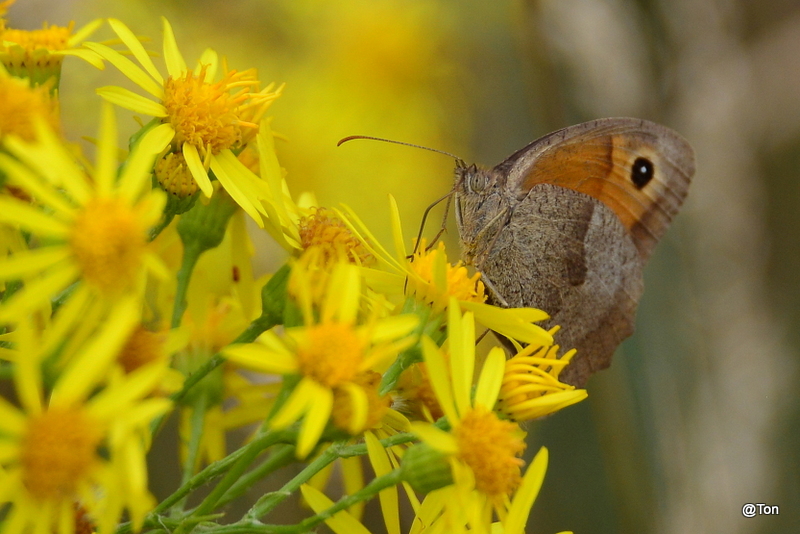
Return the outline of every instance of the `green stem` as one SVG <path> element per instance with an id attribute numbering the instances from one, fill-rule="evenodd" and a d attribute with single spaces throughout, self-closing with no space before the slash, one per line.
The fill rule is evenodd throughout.
<path id="1" fill-rule="evenodd" d="M 171 327 L 176 329 L 180 324 L 188 302 L 186 297 L 193 270 L 198 260 L 204 249 L 197 244 L 184 244 L 184 249 L 181 267 L 177 275 L 177 285 Z"/>
<path id="2" fill-rule="evenodd" d="M 214 488 L 211 492 L 192 513 L 192 516 L 209 514 L 216 508 L 219 501 L 243 475 L 246 470 L 259 455 L 269 446 L 273 444 L 274 440 L 271 435 L 272 433 L 268 431 L 265 435 L 271 439 L 261 439 L 263 446 L 250 447 L 244 454 L 239 457 L 222 479 Z M 181 534 L 181 528 L 174 534 Z"/>
<path id="3" fill-rule="evenodd" d="M 52 311 L 53 315 L 66 301 L 74 292 L 77 289 L 79 282 L 75 282 L 59 293 L 53 298 L 51 302 Z"/>
<path id="4" fill-rule="evenodd" d="M 250 488 L 254 484 L 276 470 L 289 464 L 294 461 L 295 447 L 291 445 L 286 445 L 279 448 L 267 459 L 256 468 L 239 478 L 234 485 L 232 485 L 219 501 L 217 506 L 223 506 L 237 498 Z"/>
<path id="5" fill-rule="evenodd" d="M 260 517 L 264 517 L 318 472 L 338 458 L 344 458 L 367 455 L 367 448 L 365 444 L 350 445 L 346 446 L 340 442 L 330 446 L 291 480 L 286 483 L 280 490 L 266 494 L 244 515 L 245 520 L 254 520 Z M 408 433 L 401 433 L 379 441 L 385 448 L 410 442 L 417 439 L 415 435 Z"/>
<path id="6" fill-rule="evenodd" d="M 334 461 L 339 457 L 338 450 L 342 448 L 341 442 L 330 446 L 321 454 L 310 463 L 296 476 L 277 491 L 266 494 L 259 499 L 244 516 L 244 520 L 253 520 L 266 515 L 270 512 L 288 497 L 298 490 L 300 486 L 312 478 L 315 474 Z"/>
<path id="7" fill-rule="evenodd" d="M 211 464 L 204 469 L 179 488 L 171 495 L 166 498 L 149 514 L 147 518 L 153 518 L 169 509 L 194 490 L 226 472 L 243 456 L 249 454 L 254 449 L 261 451 L 277 443 L 294 443 L 296 439 L 296 432 L 289 430 L 270 432 L 263 434 L 226 457 Z"/>
<path id="8" fill-rule="evenodd" d="M 14 365 L 9 362 L 3 362 L 0 366 L 0 380 L 9 380 L 13 378 L 15 373 Z"/>
<path id="9" fill-rule="evenodd" d="M 195 401 L 191 407 L 192 411 L 191 420 L 191 433 L 189 441 L 187 445 L 187 454 L 184 464 L 181 485 L 188 483 L 191 479 L 197 464 L 197 458 L 199 453 L 204 426 L 207 401 L 207 394 L 203 394 L 197 395 Z"/>
<path id="10" fill-rule="evenodd" d="M 175 213 L 164 213 L 161 219 L 158 224 L 150 229 L 148 237 L 150 241 L 155 240 L 162 231 L 171 223 L 174 218 Z"/>
<path id="11" fill-rule="evenodd" d="M 215 369 L 225 362 L 225 358 L 219 353 L 217 353 L 186 378 L 180 391 L 172 394 L 169 398 L 176 404 L 182 401 L 193 387 Z M 270 329 L 277 324 L 263 315 L 251 322 L 251 324 L 231 343 L 246 343 L 254 341 L 260 334 Z M 167 414 L 155 418 L 150 426 L 151 433 L 154 435 L 160 427 L 164 420 Z"/>
<path id="12" fill-rule="evenodd" d="M 369 500 L 383 490 L 396 485 L 403 481 L 400 470 L 395 470 L 387 474 L 376 478 L 359 491 L 341 499 L 331 507 L 316 515 L 308 518 L 294 525 L 279 525 L 265 524 L 253 519 L 245 519 L 234 524 L 208 529 L 207 534 L 297 534 L 310 531 L 311 529 L 337 513 L 363 501 Z"/>

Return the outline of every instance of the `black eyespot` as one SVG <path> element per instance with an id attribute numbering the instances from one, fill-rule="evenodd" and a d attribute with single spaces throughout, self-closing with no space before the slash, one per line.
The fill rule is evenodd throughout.
<path id="1" fill-rule="evenodd" d="M 652 162 L 645 158 L 639 157 L 634 162 L 631 169 L 631 179 L 634 185 L 640 190 L 646 186 L 652 179 L 654 175 L 654 167 Z"/>

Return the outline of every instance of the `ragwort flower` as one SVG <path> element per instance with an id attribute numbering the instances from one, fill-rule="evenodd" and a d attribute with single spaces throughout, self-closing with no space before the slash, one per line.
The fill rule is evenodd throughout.
<path id="1" fill-rule="evenodd" d="M 500 522 L 505 533 L 522 533 L 529 512 L 543 479 L 547 461 L 547 451 L 543 447 L 523 477 L 521 455 L 525 448 L 524 431 L 515 423 L 501 419 L 494 411 L 503 378 L 505 359 L 502 349 L 494 348 L 489 354 L 484 364 L 473 393 L 473 375 L 475 363 L 475 334 L 472 314 L 468 312 L 462 317 L 456 305 L 448 308 L 448 327 L 449 365 L 439 348 L 428 338 L 423 338 L 423 351 L 431 382 L 440 405 L 451 427 L 448 433 L 428 423 L 412 423 L 412 429 L 426 443 L 447 456 L 452 472 L 454 484 L 428 493 L 417 518 L 419 528 L 441 521 L 446 532 L 489 532 L 495 519 Z"/>
<path id="2" fill-rule="evenodd" d="M 15 253 L 0 262 L 0 280 L 25 279 L 25 286 L 0 307 L 0 321 L 15 321 L 25 314 L 49 304 L 50 298 L 80 280 L 58 320 L 70 322 L 78 319 L 85 308 L 94 302 L 107 302 L 131 294 L 142 295 L 147 274 L 167 276 L 162 264 L 147 246 L 148 229 L 160 219 L 164 203 L 164 193 L 150 189 L 150 173 L 157 150 L 149 143 L 139 143 L 118 175 L 117 163 L 116 126 L 112 107 L 104 105 L 95 166 L 90 175 L 51 131 L 41 123 L 37 129 L 38 141 L 28 144 L 10 135 L 4 142 L 9 154 L 0 154 L 0 169 L 5 172 L 9 183 L 35 198 L 36 203 L 9 196 L 0 197 L 0 221 L 26 230 L 38 239 L 40 247 Z M 151 138 L 155 143 L 166 132 L 160 127 Z"/>
<path id="3" fill-rule="evenodd" d="M 262 227 L 267 212 L 260 201 L 271 197 L 267 185 L 237 158 L 237 154 L 257 135 L 260 123 L 272 101 L 280 96 L 282 90 L 271 85 L 261 90 L 254 68 L 243 71 L 229 70 L 223 61 L 221 66 L 216 52 L 206 49 L 194 70 L 188 69 L 177 45 L 171 25 L 164 19 L 163 54 L 168 74 L 165 78 L 155 65 L 142 45 L 130 29 L 118 20 L 110 19 L 109 24 L 129 50 L 140 66 L 113 49 L 98 43 L 89 43 L 85 45 L 113 65 L 146 92 L 155 97 L 155 101 L 123 88 L 111 86 L 101 88 L 96 91 L 108 101 L 135 112 L 155 117 L 170 130 L 171 136 L 160 148 L 170 147 L 170 152 L 179 153 L 198 186 L 207 198 L 212 195 L 213 189 L 208 173 L 210 169 L 230 196 Z M 223 70 L 220 81 L 215 81 L 219 70 Z"/>
<path id="4" fill-rule="evenodd" d="M 0 397 L 0 503 L 11 503 L 4 521 L 4 533 L 46 532 L 73 534 L 76 505 L 81 505 L 101 533 L 112 532 L 126 508 L 136 529 L 141 528 L 144 516 L 156 503 L 148 491 L 145 460 L 147 427 L 152 419 L 165 412 L 171 406 L 168 400 L 147 398 L 164 371 L 159 365 L 143 367 L 112 386 L 98 388 L 105 379 L 108 369 L 137 320 L 136 303 L 129 302 L 115 308 L 100 327 L 97 337 L 86 343 L 78 354 L 66 365 L 49 393 L 45 392 L 42 362 L 47 355 L 30 322 L 24 319 L 15 332 L 15 342 L 26 356 L 16 360 L 14 379 L 21 407 L 17 408 Z"/>
<path id="5" fill-rule="evenodd" d="M 75 22 L 70 22 L 66 27 L 44 24 L 41 30 L 25 30 L 9 28 L 4 24 L 0 27 L 0 61 L 13 76 L 30 79 L 33 85 L 40 85 L 52 80 L 51 87 L 57 89 L 64 57 L 73 56 L 81 58 L 99 69 L 105 68 L 102 60 L 96 53 L 80 47 L 81 43 L 102 25 L 102 19 L 95 19 L 74 32 Z M 3 3 L 3 8 L 7 8 L 13 1 Z"/>
<path id="6" fill-rule="evenodd" d="M 542 328 L 531 323 L 547 319 L 548 315 L 543 311 L 531 308 L 502 308 L 486 304 L 485 288 L 478 273 L 471 275 L 460 261 L 455 264 L 449 263 L 443 243 L 428 251 L 422 242 L 412 256 L 408 254 L 395 198 L 390 196 L 390 212 L 393 238 L 394 254 L 385 249 L 352 210 L 347 209 L 346 216 L 342 216 L 367 249 L 377 260 L 377 267 L 364 267 L 362 271 L 367 284 L 374 290 L 391 295 L 408 295 L 432 307 L 434 313 L 441 313 L 451 302 L 455 302 L 459 308 L 471 311 L 482 325 L 506 337 L 525 343 L 548 346 L 552 344 L 552 336 Z"/>
<path id="7" fill-rule="evenodd" d="M 360 384 L 364 373 L 383 370 L 390 360 L 415 341 L 411 333 L 417 323 L 417 317 L 412 315 L 381 317 L 377 313 L 382 309 L 376 306 L 362 319 L 361 281 L 357 267 L 346 263 L 339 263 L 334 268 L 317 319 L 307 282 L 299 282 L 298 303 L 303 315 L 303 326 L 286 328 L 283 337 L 271 331 L 262 335 L 257 344 L 235 345 L 223 350 L 223 354 L 232 361 L 251 369 L 269 373 L 299 376 L 299 380 L 288 399 L 269 423 L 272 428 L 285 428 L 302 418 L 297 447 L 297 455 L 304 458 L 315 446 L 335 409 L 348 409 L 349 430 L 360 431 L 369 423 L 371 407 L 381 407 L 380 403 L 371 404 L 368 395 Z M 308 276 L 300 270 L 292 276 Z"/>

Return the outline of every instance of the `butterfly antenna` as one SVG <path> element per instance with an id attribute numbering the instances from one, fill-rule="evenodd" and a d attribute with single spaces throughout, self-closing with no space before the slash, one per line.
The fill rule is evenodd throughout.
<path id="1" fill-rule="evenodd" d="M 464 164 L 462 159 L 448 152 L 428 147 L 405 142 L 370 136 L 356 135 L 349 136 L 342 139 L 337 143 L 337 147 L 352 140 L 372 140 L 408 146 L 438 153 L 451 157 L 458 163 Z"/>
<path id="2" fill-rule="evenodd" d="M 454 188 L 445 195 L 435 201 L 426 208 L 423 215 L 413 252 L 408 259 L 412 259 L 419 249 L 425 225 L 431 209 L 444 200 L 447 199 L 442 223 L 440 229 L 425 250 L 430 250 L 445 231 L 446 223 L 455 188 Z M 442 154 L 450 157 L 454 159 L 457 167 L 461 168 L 466 166 L 465 162 L 457 156 L 448 152 L 420 145 L 378 137 L 359 135 L 354 135 L 343 138 L 337 143 L 337 147 L 347 142 L 354 140 L 373 140 L 412 147 Z"/>

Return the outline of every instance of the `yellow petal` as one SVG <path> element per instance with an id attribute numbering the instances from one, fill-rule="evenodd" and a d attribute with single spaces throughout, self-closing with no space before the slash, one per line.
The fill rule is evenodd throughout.
<path id="1" fill-rule="evenodd" d="M 369 406 L 366 394 L 362 388 L 355 384 L 346 382 L 339 387 L 348 393 L 350 405 L 352 414 L 348 422 L 349 426 L 347 430 L 350 434 L 355 435 L 359 433 L 363 430 L 367 419 Z"/>
<path id="2" fill-rule="evenodd" d="M 83 45 L 95 52 L 116 67 L 124 75 L 144 90 L 149 93 L 160 101 L 164 98 L 163 80 L 156 81 L 143 70 L 121 54 L 107 46 L 97 43 L 86 43 Z"/>
<path id="3" fill-rule="evenodd" d="M 263 227 L 262 215 L 266 215 L 266 212 L 262 206 L 257 193 L 253 191 L 252 183 L 248 185 L 249 176 L 245 173 L 250 173 L 229 149 L 225 149 L 218 154 L 211 157 L 211 167 L 221 185 L 231 197 L 259 226 Z"/>
<path id="4" fill-rule="evenodd" d="M 430 424 L 417 421 L 412 421 L 410 424 L 412 432 L 425 442 L 434 448 L 446 454 L 454 454 L 458 452 L 458 445 L 453 435 L 438 428 Z"/>
<path id="5" fill-rule="evenodd" d="M 270 428 L 280 430 L 289 426 L 301 418 L 304 414 L 309 403 L 307 383 L 312 381 L 309 379 L 301 379 L 286 401 L 280 409 L 270 421 L 269 424 Z"/>
<path id="6" fill-rule="evenodd" d="M 126 418 L 131 415 L 130 408 L 134 402 L 153 392 L 157 385 L 165 374 L 166 368 L 159 364 L 151 364 L 139 368 L 126 376 L 124 383 L 112 388 L 106 388 L 102 390 L 89 401 L 89 409 L 94 416 L 101 420 L 112 420 L 122 413 Z"/>
<path id="7" fill-rule="evenodd" d="M 171 77 L 177 78 L 184 74 L 187 70 L 186 64 L 178 48 L 172 27 L 166 18 L 162 17 L 164 37 L 163 40 L 163 53 L 168 72 Z"/>
<path id="8" fill-rule="evenodd" d="M 107 86 L 96 89 L 96 93 L 109 102 L 117 105 L 125 109 L 155 117 L 165 117 L 169 114 L 163 104 L 162 104 L 123 88 L 114 86 Z"/>
<path id="9" fill-rule="evenodd" d="M 400 220 L 399 210 L 395 198 L 391 195 L 389 196 L 390 206 L 390 216 L 393 240 L 395 249 L 396 257 L 402 259 L 406 257 L 405 241 Z"/>
<path id="10" fill-rule="evenodd" d="M 428 371 L 429 377 L 438 401 L 444 413 L 452 425 L 459 421 L 458 413 L 454 404 L 450 374 L 441 351 L 431 339 L 426 336 L 422 338 L 423 355 Z"/>
<path id="11" fill-rule="evenodd" d="M 525 525 L 532 507 L 544 480 L 548 462 L 548 450 L 543 446 L 534 458 L 531 464 L 527 469 L 520 486 L 516 492 L 504 524 L 504 534 L 523 534 Z"/>
<path id="12" fill-rule="evenodd" d="M 346 224 L 351 231 L 356 234 L 367 249 L 374 257 L 381 259 L 397 271 L 404 271 L 401 263 L 381 245 L 381 243 L 349 206 L 343 205 L 342 207 L 346 215 L 336 209 L 337 214 Z M 398 231 L 402 234 L 402 228 Z"/>
<path id="13" fill-rule="evenodd" d="M 342 510 L 324 521 L 336 534 L 371 534 L 362 524 L 346 511 Z M 315 513 L 319 514 L 334 505 L 332 501 L 318 490 L 306 484 L 301 486 L 301 492 L 305 500 Z"/>
<path id="14" fill-rule="evenodd" d="M 157 83 L 163 86 L 164 80 L 142 44 L 129 28 L 119 20 L 111 18 L 108 21 L 113 30 L 128 48 L 140 64 Z"/>
<path id="15" fill-rule="evenodd" d="M 20 251 L 0 261 L 0 280 L 7 280 L 19 278 L 25 278 L 43 271 L 57 264 L 66 260 L 70 257 L 71 253 L 70 249 L 66 246 L 50 246 L 37 249 Z M 3 208 L 2 203 L 0 203 L 0 212 Z"/>
<path id="16" fill-rule="evenodd" d="M 283 199 L 283 174 L 276 155 L 273 135 L 268 121 L 262 121 L 260 125 L 257 141 L 258 147 L 260 172 L 261 176 L 266 182 L 271 193 L 268 202 L 272 204 L 280 217 L 282 221 L 288 221 L 290 218 Z"/>
<path id="17" fill-rule="evenodd" d="M 108 103 L 101 104 L 101 118 L 98 136 L 98 141 L 96 153 L 96 162 L 94 176 L 98 195 L 104 197 L 108 196 L 116 181 L 117 173 L 117 130 L 113 107 Z"/>
<path id="18" fill-rule="evenodd" d="M 462 317 L 456 300 L 451 296 L 448 308 L 448 338 L 450 358 L 450 365 L 452 380 L 452 391 L 457 410 L 462 414 L 467 412 L 471 406 L 472 381 L 475 363 L 474 320 L 471 313 L 467 313 Z M 437 257 L 444 257 L 440 253 Z"/>
<path id="19" fill-rule="evenodd" d="M 218 55 L 213 49 L 208 48 L 202 53 L 194 72 L 198 76 L 201 72 L 204 65 L 206 68 L 206 75 L 205 80 L 210 83 L 215 80 L 219 64 Z"/>
<path id="20" fill-rule="evenodd" d="M 51 270 L 39 279 L 29 282 L 0 307 L 0 322 L 9 322 L 16 323 L 23 314 L 29 313 L 38 308 L 49 304 L 50 298 L 64 289 L 77 279 L 80 273 L 78 267 L 72 262 L 65 262 Z"/>
<path id="21" fill-rule="evenodd" d="M 13 436 L 21 435 L 27 426 L 26 418 L 18 409 L 7 402 L 4 398 L 0 397 L 0 427 L 1 433 Z"/>
<path id="22" fill-rule="evenodd" d="M 100 55 L 90 50 L 78 49 L 73 49 L 67 50 L 58 51 L 58 55 L 77 57 L 89 63 L 100 70 L 104 70 L 105 66 Z"/>
<path id="23" fill-rule="evenodd" d="M 185 142 L 182 147 L 182 152 L 188 167 L 198 186 L 206 197 L 210 198 L 213 192 L 213 187 L 209 178 L 208 173 L 203 164 L 196 147 Z"/>
<path id="24" fill-rule="evenodd" d="M 295 373 L 299 370 L 296 359 L 290 354 L 271 351 L 257 344 L 236 344 L 224 348 L 221 352 L 227 359 L 246 368 L 263 372 L 283 375 Z"/>
<path id="25" fill-rule="evenodd" d="M 171 125 L 166 123 L 157 126 L 147 131 L 129 156 L 118 181 L 118 189 L 121 196 L 132 203 L 146 190 L 151 190 L 151 174 L 155 157 L 163 151 L 174 137 L 175 131 Z"/>
<path id="26" fill-rule="evenodd" d="M 386 528 L 388 534 L 400 534 L 400 525 L 398 501 L 398 493 L 395 485 L 379 492 L 379 498 Z M 386 451 L 372 432 L 366 432 L 364 436 L 367 447 L 369 459 L 376 476 L 381 476 L 393 471 Z"/>
<path id="27" fill-rule="evenodd" d="M 109 366 L 114 360 L 125 343 L 133 329 L 140 321 L 140 303 L 138 298 L 132 297 L 120 301 L 103 324 L 102 329 L 82 348 L 81 352 L 72 358 L 62 373 L 51 395 L 50 406 L 69 406 L 78 401 L 87 398 L 96 384 L 105 376 Z"/>
<path id="28" fill-rule="evenodd" d="M 53 210 L 57 219 L 72 219 L 75 210 L 73 205 L 68 202 L 61 192 L 56 190 L 51 184 L 43 180 L 28 167 L 22 164 L 17 160 L 5 154 L 0 154 L 0 166 L 5 172 L 8 178 L 8 183 L 19 186 L 41 204 Z M 5 213 L 5 208 L 0 209 L 0 214 Z M 3 197 L 3 201 L 9 201 Z M 48 220 L 53 218 L 49 215 Z"/>
<path id="29" fill-rule="evenodd" d="M 231 178 L 227 168 L 222 164 L 222 160 L 216 156 L 212 156 L 211 161 L 211 169 L 224 189 L 239 206 L 261 227 L 263 227 L 262 217 L 259 213 L 260 210 L 266 215 L 260 203 L 256 199 L 252 199 L 245 194 L 240 186 L 240 183 Z"/>
<path id="30" fill-rule="evenodd" d="M 25 203 L 7 198 L 0 198 L 0 220 L 11 225 L 18 225 L 38 236 L 65 239 L 69 234 L 69 228 L 62 222 Z"/>
<path id="31" fill-rule="evenodd" d="M 326 426 L 330 417 L 333 403 L 333 395 L 332 391 L 314 383 L 313 391 L 309 398 L 308 410 L 301 424 L 300 431 L 298 438 L 296 454 L 298 458 L 305 458 L 316 445 Z M 307 382 L 312 383 L 309 379 Z"/>
<path id="32" fill-rule="evenodd" d="M 419 323 L 419 316 L 412 314 L 401 314 L 403 315 L 392 316 L 382 319 L 377 323 L 372 331 L 371 337 L 373 341 L 380 342 L 395 339 L 410 334 L 416 327 Z"/>
<path id="33" fill-rule="evenodd" d="M 74 32 L 68 39 L 67 42 L 68 47 L 73 47 L 84 41 L 100 27 L 104 22 L 102 18 L 98 18 L 87 23 Z"/>
<path id="34" fill-rule="evenodd" d="M 331 278 L 321 314 L 323 323 L 336 320 L 348 324 L 355 324 L 361 299 L 361 286 L 358 268 L 353 265 L 345 263 L 337 263 L 334 268 Z"/>
<path id="35" fill-rule="evenodd" d="M 481 303 L 460 301 L 461 309 L 471 310 L 475 315 L 477 321 L 494 331 L 527 344 L 533 344 L 539 346 L 548 346 L 553 344 L 553 336 L 538 325 L 531 324 L 528 319 L 532 316 L 538 316 L 537 311 L 546 319 L 547 315 L 539 310 L 519 312 L 518 309 L 506 309 Z"/>
<path id="36" fill-rule="evenodd" d="M 48 181 L 54 187 L 63 188 L 72 199 L 80 204 L 85 204 L 92 193 L 84 169 L 77 164 L 73 155 L 65 146 L 62 140 L 56 136 L 50 127 L 42 121 L 34 123 L 39 143 L 35 144 L 28 144 L 13 136 L 7 136 L 4 141 L 6 146 L 15 156 Z"/>
<path id="37" fill-rule="evenodd" d="M 482 406 L 489 410 L 493 409 L 498 397 L 499 392 L 502 384 L 505 368 L 505 355 L 503 349 L 499 347 L 493 347 L 486 359 L 476 388 L 475 397 L 475 406 Z"/>

